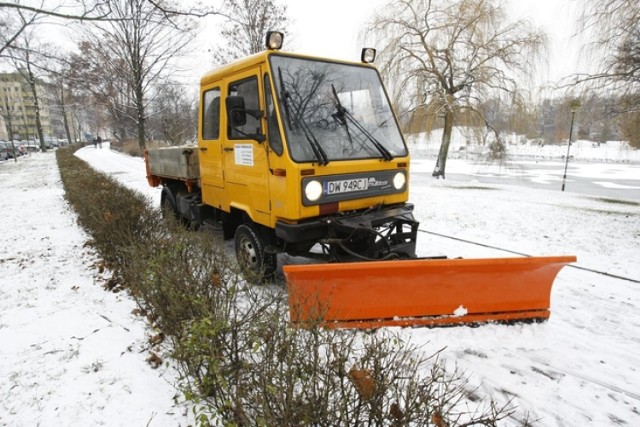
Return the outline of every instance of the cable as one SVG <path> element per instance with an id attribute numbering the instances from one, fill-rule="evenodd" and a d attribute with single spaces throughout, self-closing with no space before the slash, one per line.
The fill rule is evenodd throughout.
<path id="1" fill-rule="evenodd" d="M 440 237 L 488 248 L 510 253 L 526 257 L 532 257 L 532 255 L 507 249 L 491 245 L 486 244 L 463 239 L 434 232 L 418 229 L 420 232 Z M 593 269 L 569 264 L 568 263 L 567 267 L 573 268 L 597 274 L 609 277 L 627 281 L 638 284 L 640 284 L 640 280 L 618 275 Z"/>

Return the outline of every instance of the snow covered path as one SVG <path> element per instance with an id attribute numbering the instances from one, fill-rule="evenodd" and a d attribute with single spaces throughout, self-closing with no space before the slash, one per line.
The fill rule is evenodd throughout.
<path id="1" fill-rule="evenodd" d="M 154 370 L 145 362 L 148 352 L 146 324 L 131 313 L 136 306 L 128 296 L 105 291 L 96 272 L 96 257 L 85 244 L 89 238 L 76 224 L 75 215 L 65 203 L 54 151 L 21 158 L 18 163 L 6 162 L 0 165 L 0 204 L 2 208 L 2 232 L 0 236 L 0 371 L 0 426 L 170 426 L 187 425 L 184 408 L 176 407 L 173 400 L 176 393 L 172 376 L 161 368 Z"/>

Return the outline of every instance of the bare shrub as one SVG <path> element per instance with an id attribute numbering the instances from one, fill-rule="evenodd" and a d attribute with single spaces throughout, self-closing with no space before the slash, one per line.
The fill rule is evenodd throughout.
<path id="1" fill-rule="evenodd" d="M 130 250 L 131 241 L 148 241 L 160 228 L 157 223 L 159 219 L 155 210 L 151 208 L 150 203 L 146 198 L 121 186 L 113 179 L 95 171 L 78 158 L 73 155 L 73 146 L 66 149 L 61 149 L 56 152 L 66 198 L 78 213 L 78 223 L 93 236 L 94 245 L 104 259 L 106 266 L 114 272 L 116 277 L 120 276 L 122 269 L 131 261 Z"/>
<path id="2" fill-rule="evenodd" d="M 143 151 L 140 147 L 137 141 L 131 140 L 125 140 L 123 141 L 111 141 L 110 145 L 111 149 L 131 156 L 138 157 L 143 157 Z"/>

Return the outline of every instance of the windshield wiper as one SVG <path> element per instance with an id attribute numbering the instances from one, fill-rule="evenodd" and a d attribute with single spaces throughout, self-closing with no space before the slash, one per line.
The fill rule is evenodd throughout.
<path id="1" fill-rule="evenodd" d="M 332 90 L 335 100 L 335 106 L 338 111 L 331 116 L 345 127 L 350 142 L 353 142 L 352 138 L 349 131 L 348 123 L 353 124 L 375 147 L 381 154 L 385 161 L 393 160 L 393 156 L 385 146 L 381 143 L 368 131 L 353 117 L 347 109 L 343 107 L 337 94 L 337 92 L 333 84 L 331 84 Z"/>
<path id="2" fill-rule="evenodd" d="M 319 165 L 327 165 L 329 162 L 328 157 L 321 145 L 317 140 L 309 127 L 301 116 L 300 109 L 293 102 L 289 93 L 286 88 L 280 67 L 278 71 L 281 88 L 280 96 L 283 102 L 285 113 L 289 127 L 293 129 L 291 118 L 289 101 L 291 101 L 291 106 L 294 110 L 293 119 L 295 126 L 301 129 L 313 152 Z"/>
<path id="3" fill-rule="evenodd" d="M 280 98 L 282 99 L 285 112 L 286 119 L 288 124 L 290 128 L 292 127 L 291 122 L 291 117 L 290 113 L 288 100 L 290 96 L 286 89 L 282 75 L 281 67 L 278 67 L 278 74 L 280 82 L 281 88 Z"/>
<path id="4" fill-rule="evenodd" d="M 328 157 L 321 145 L 317 140 L 309 127 L 303 119 L 297 117 L 297 113 L 294 118 L 298 126 L 300 127 L 304 134 L 306 139 L 307 140 L 315 155 L 319 165 L 327 165 L 329 162 Z"/>

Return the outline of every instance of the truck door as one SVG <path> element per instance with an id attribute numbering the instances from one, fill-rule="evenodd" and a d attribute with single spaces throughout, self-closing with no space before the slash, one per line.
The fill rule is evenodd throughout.
<path id="1" fill-rule="evenodd" d="M 198 151 L 202 192 L 203 202 L 208 205 L 224 209 L 224 185 L 222 157 L 222 141 L 223 137 L 221 123 L 221 82 L 202 89 L 201 95 L 200 132 L 198 143 Z"/>
<path id="2" fill-rule="evenodd" d="M 226 96 L 239 96 L 243 98 L 246 113 L 246 122 L 239 126 L 225 126 L 226 137 L 223 142 L 223 157 L 225 172 L 225 189 L 229 203 L 233 207 L 243 210 L 249 214 L 253 221 L 265 225 L 270 225 L 270 205 L 268 179 L 268 172 L 267 145 L 264 141 L 259 142 L 250 135 L 264 135 L 262 118 L 254 117 L 251 112 L 264 111 L 262 92 L 260 74 L 260 67 L 253 70 L 237 74 L 230 78 L 224 80 Z M 225 120 L 229 116 L 229 112 L 225 110 Z"/>

